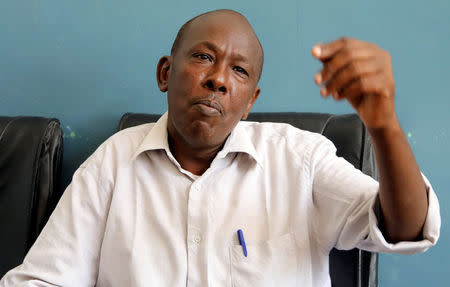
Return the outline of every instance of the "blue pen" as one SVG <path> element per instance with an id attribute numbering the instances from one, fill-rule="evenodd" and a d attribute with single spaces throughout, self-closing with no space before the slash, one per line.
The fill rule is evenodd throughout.
<path id="1" fill-rule="evenodd" d="M 239 244 L 242 246 L 243 252 L 246 258 L 247 256 L 247 251 L 245 242 L 242 230 L 240 228 L 237 232 L 238 238 L 239 240 Z"/>

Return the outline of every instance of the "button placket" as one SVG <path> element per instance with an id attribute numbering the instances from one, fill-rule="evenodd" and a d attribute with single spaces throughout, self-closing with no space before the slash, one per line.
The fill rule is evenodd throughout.
<path id="1" fill-rule="evenodd" d="M 205 214 L 206 210 L 204 210 L 205 196 L 201 191 L 201 184 L 198 182 L 194 182 L 191 186 L 189 193 L 188 202 L 187 231 L 187 242 L 186 242 L 188 249 L 188 286 L 197 286 L 202 279 L 202 270 L 200 266 L 204 265 L 204 261 L 202 247 L 204 239 L 202 233 L 205 228 Z"/>

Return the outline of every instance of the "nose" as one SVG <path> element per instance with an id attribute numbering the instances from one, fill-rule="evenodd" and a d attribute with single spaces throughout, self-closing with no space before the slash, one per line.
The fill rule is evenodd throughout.
<path id="1" fill-rule="evenodd" d="M 219 92 L 224 94 L 228 92 L 229 88 L 228 87 L 228 76 L 227 71 L 225 65 L 219 65 L 217 62 L 216 65 L 212 66 L 206 78 L 204 83 L 204 87 L 214 92 Z"/>

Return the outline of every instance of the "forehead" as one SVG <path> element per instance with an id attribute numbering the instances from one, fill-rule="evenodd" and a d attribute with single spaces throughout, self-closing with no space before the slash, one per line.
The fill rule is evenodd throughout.
<path id="1" fill-rule="evenodd" d="M 221 49 L 242 55 L 248 59 L 250 63 L 257 64 L 259 54 L 261 53 L 257 39 L 249 23 L 240 15 L 228 13 L 214 13 L 212 14 L 204 15 L 194 20 L 188 27 L 185 32 L 181 46 L 183 50 L 190 49 L 196 45 L 206 41 L 214 44 Z"/>

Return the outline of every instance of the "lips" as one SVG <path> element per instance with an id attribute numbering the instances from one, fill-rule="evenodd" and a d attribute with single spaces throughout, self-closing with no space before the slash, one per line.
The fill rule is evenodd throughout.
<path id="1" fill-rule="evenodd" d="M 199 100 L 201 101 L 196 101 L 194 104 L 197 109 L 203 114 L 207 116 L 218 116 L 222 114 L 223 110 L 220 104 L 217 102 L 209 100 Z"/>

